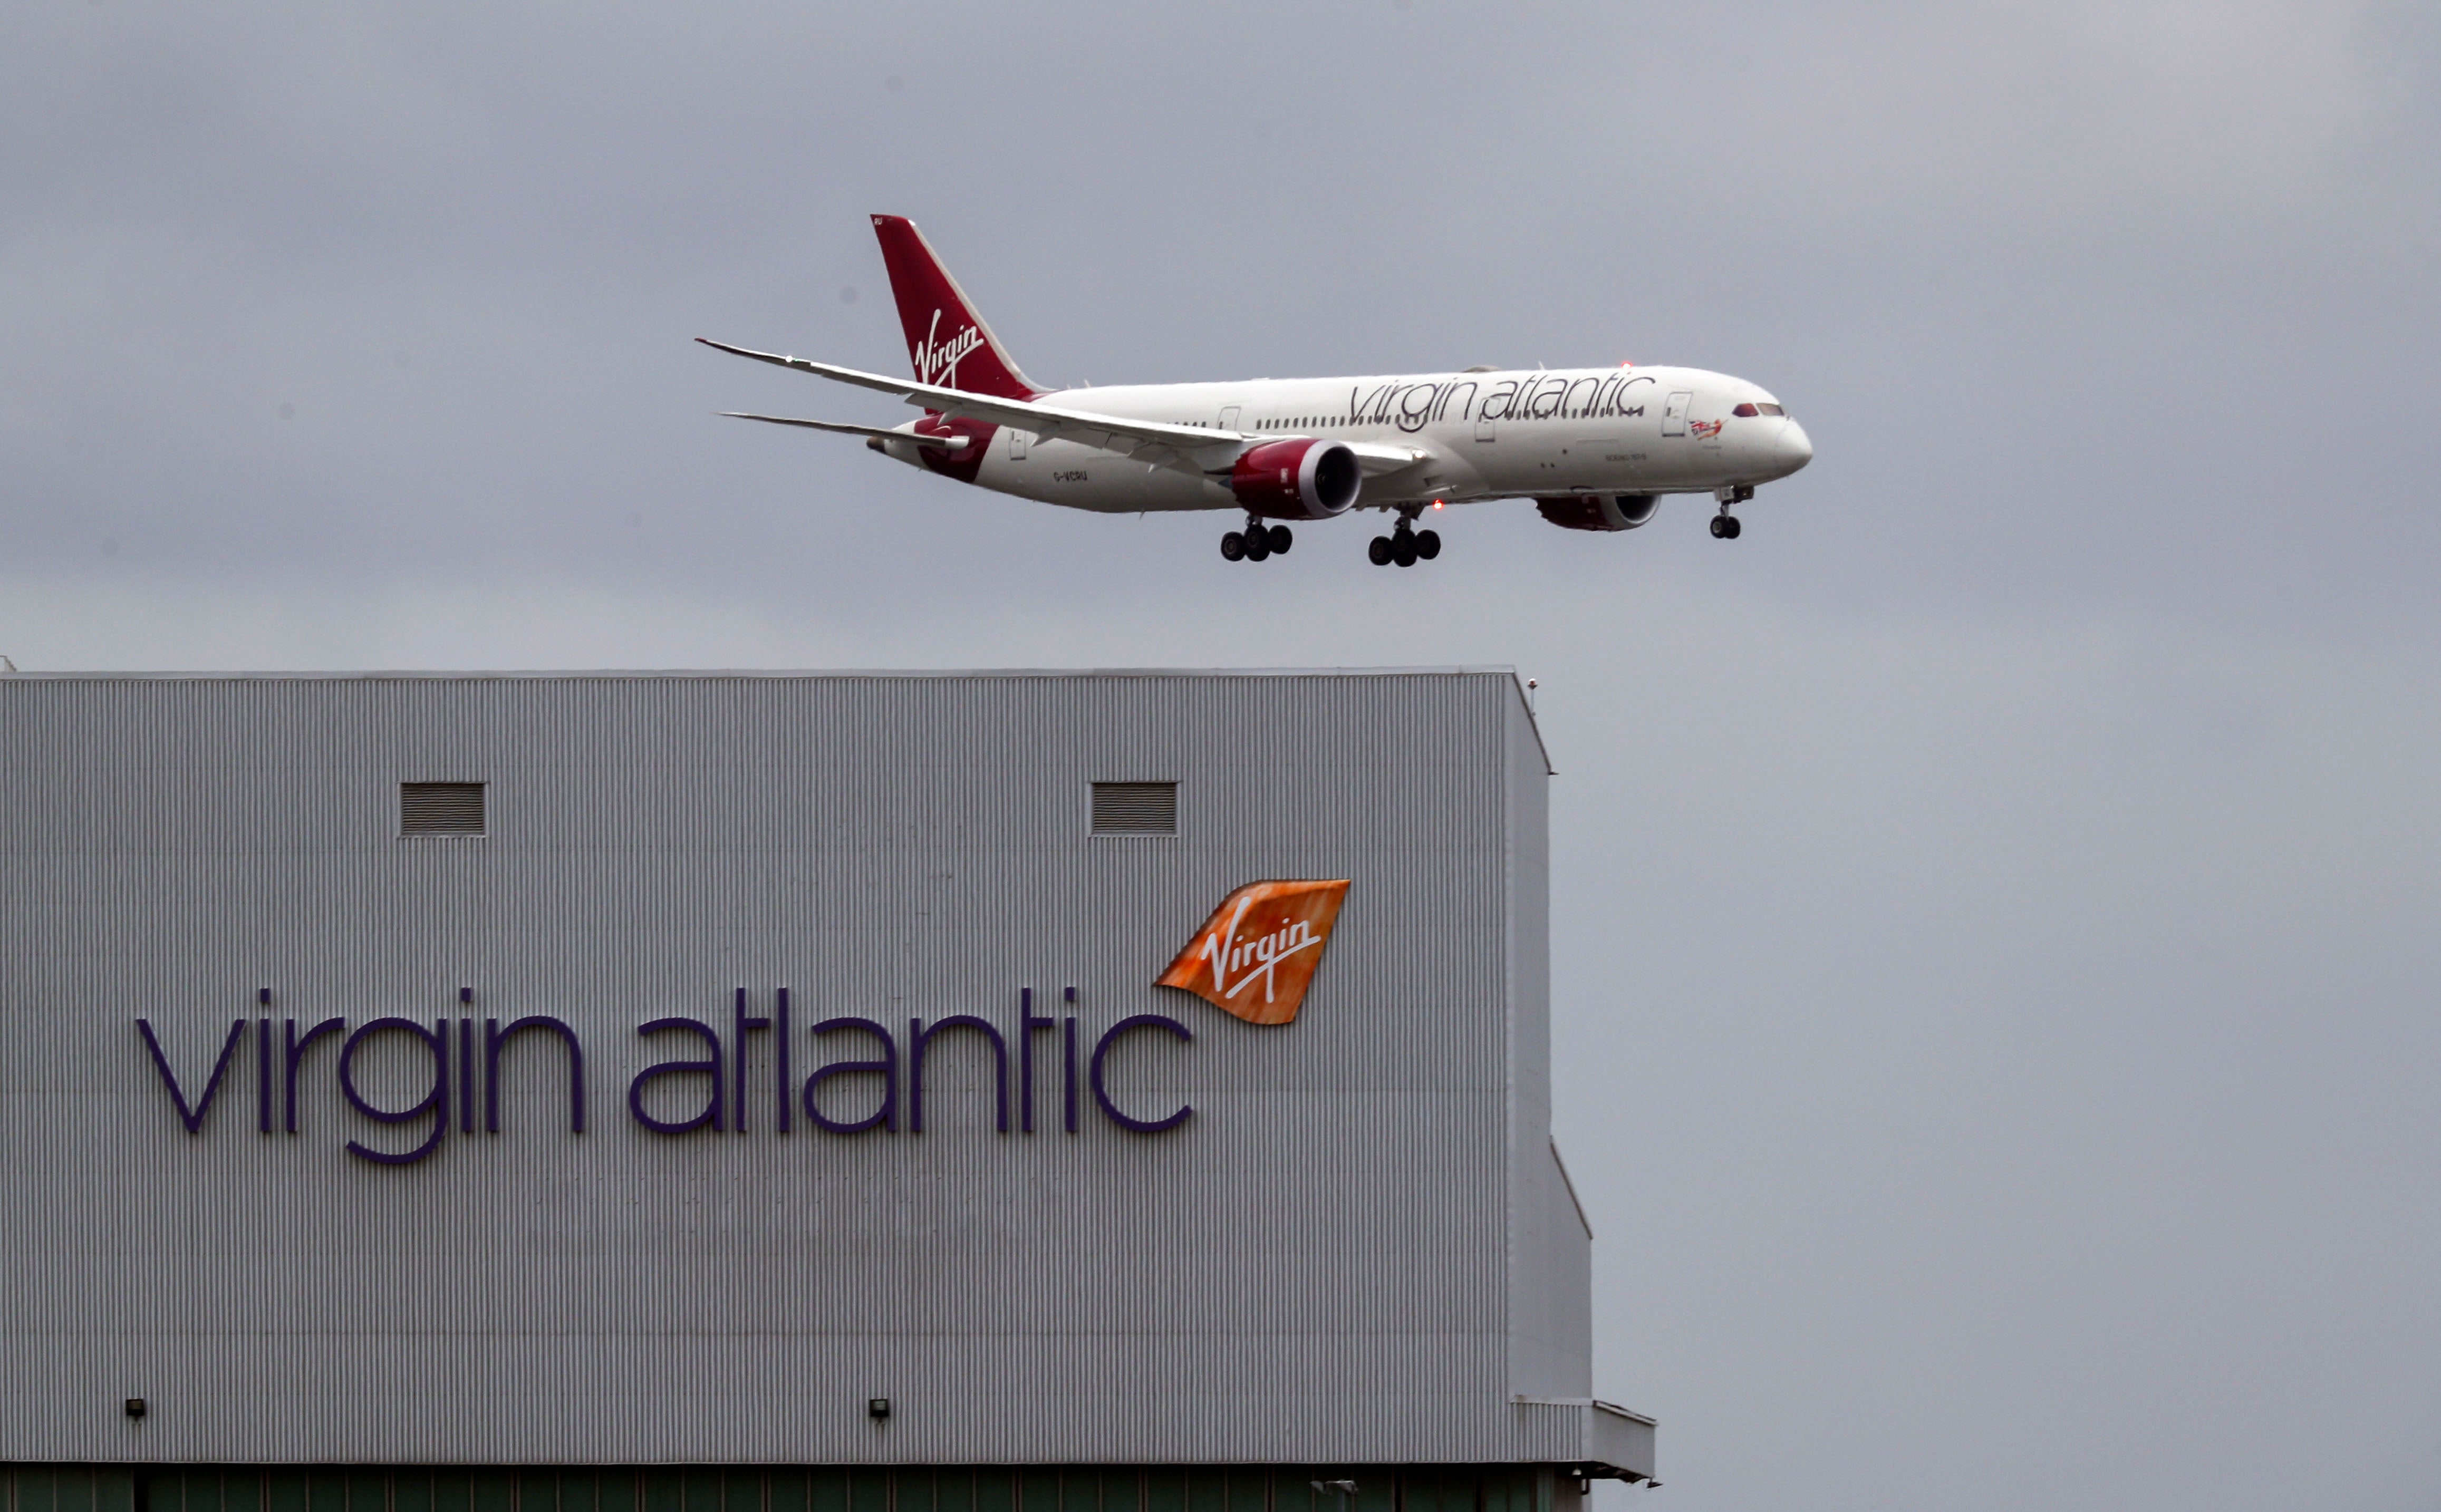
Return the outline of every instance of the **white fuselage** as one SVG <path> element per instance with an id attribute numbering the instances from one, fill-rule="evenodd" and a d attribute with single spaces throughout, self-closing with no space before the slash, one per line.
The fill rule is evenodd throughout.
<path id="1" fill-rule="evenodd" d="M 1760 484 L 1795 473 L 1813 456 L 1810 441 L 1763 388 L 1735 377 L 1693 369 L 1622 367 L 1078 388 L 1038 396 L 1040 404 L 1130 419 L 1257 434 L 1265 440 L 1311 437 L 1361 446 L 1407 448 L 1422 455 L 1403 466 L 1368 465 L 1358 508 L 1524 496 L 1707 493 Z M 1105 513 L 1237 508 L 1227 480 L 1002 425 L 989 437 L 971 480 L 982 487 L 1055 504 Z M 940 456 L 894 440 L 881 448 L 900 459 L 929 466 Z"/>

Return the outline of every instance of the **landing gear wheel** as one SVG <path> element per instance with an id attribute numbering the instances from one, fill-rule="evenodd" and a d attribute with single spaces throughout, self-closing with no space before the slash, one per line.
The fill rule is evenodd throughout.
<path id="1" fill-rule="evenodd" d="M 1370 542 L 1367 549 L 1368 560 L 1377 567 L 1389 565 L 1394 559 L 1394 548 L 1389 536 L 1376 536 Z"/>
<path id="2" fill-rule="evenodd" d="M 1711 533 L 1717 538 L 1735 539 L 1742 533 L 1742 523 L 1728 512 L 1732 505 L 1748 501 L 1756 495 L 1753 485 L 1741 484 L 1716 489 L 1713 495 L 1719 506 L 1719 512 L 1710 523 Z"/>
<path id="3" fill-rule="evenodd" d="M 1427 529 L 1416 533 L 1415 542 L 1416 553 L 1419 559 L 1428 561 L 1437 558 L 1441 549 L 1441 540 L 1437 531 Z"/>
<path id="4" fill-rule="evenodd" d="M 1269 529 L 1267 542 L 1269 551 L 1273 554 L 1287 554 L 1293 546 L 1293 536 L 1289 526 L 1281 524 L 1273 526 Z"/>
<path id="5" fill-rule="evenodd" d="M 1412 532 L 1401 531 L 1392 540 L 1392 555 L 1398 566 L 1402 568 L 1413 567 L 1419 558 L 1419 549 L 1416 538 Z"/>
<path id="6" fill-rule="evenodd" d="M 1224 533 L 1220 543 L 1220 551 L 1224 559 L 1233 563 L 1243 559 L 1246 554 L 1246 545 L 1243 537 L 1239 532 L 1234 531 Z"/>
<path id="7" fill-rule="evenodd" d="M 1245 558 L 1250 561 L 1258 562 L 1265 560 L 1271 553 L 1267 531 L 1258 529 L 1246 531 L 1243 536 Z"/>

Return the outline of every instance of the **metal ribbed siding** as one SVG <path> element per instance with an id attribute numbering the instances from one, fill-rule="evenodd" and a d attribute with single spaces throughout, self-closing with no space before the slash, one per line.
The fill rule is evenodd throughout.
<path id="1" fill-rule="evenodd" d="M 1547 1137 L 1547 1089 L 1540 951 L 1541 762 L 1507 674 L 1340 675 L 685 676 L 1 679 L 1 1005 L 15 1053 L 0 1068 L 12 1228 L 4 1316 L 20 1366 L 0 1382 L 0 1458 L 474 1462 L 1461 1462 L 1555 1457 L 1538 1410 L 1510 1404 L 1583 1368 L 1517 1345 L 1516 1302 L 1555 1271 L 1532 1161 Z M 681 1052 L 631 1032 L 663 1013 L 724 1021 L 733 987 L 793 989 L 799 1075 L 815 1062 L 802 1027 L 828 1014 L 1011 1018 L 1021 985 L 1052 1003 L 1073 983 L 1087 1029 L 1154 1010 L 1193 1025 L 1193 1048 L 1132 1043 L 1116 1077 L 1141 1107 L 1191 1099 L 1200 1115 L 1172 1136 L 1058 1132 L 1056 1076 L 1038 1088 L 1038 1134 L 996 1136 L 976 1047 L 942 1042 L 924 1137 L 775 1135 L 767 1082 L 746 1135 L 656 1139 L 627 1123 L 622 1097 L 635 1070 Z M 339 1141 L 380 1133 L 339 1111 L 328 1047 L 313 1062 L 301 1137 L 255 1134 L 250 1042 L 203 1137 L 186 1138 L 131 1026 L 145 1014 L 190 1081 L 265 984 L 277 1017 L 456 1017 L 462 983 L 479 1017 L 556 1013 L 585 1035 L 592 1125 L 580 1139 L 557 1125 L 555 1066 L 530 1051 L 502 1137 L 456 1136 L 424 1167 L 385 1171 L 345 1158 Z M 1172 948 L 1239 882 L 1296 874 L 1356 879 L 1305 1016 L 1289 1030 L 1257 1031 L 1148 984 Z M 488 783 L 486 837 L 397 838 L 397 783 L 439 776 Z M 1178 779 L 1178 837 L 1090 837 L 1091 779 Z M 117 1414 L 126 1395 L 154 1403 L 139 1449 Z M 869 1395 L 897 1404 L 886 1431 L 862 1416 Z"/>

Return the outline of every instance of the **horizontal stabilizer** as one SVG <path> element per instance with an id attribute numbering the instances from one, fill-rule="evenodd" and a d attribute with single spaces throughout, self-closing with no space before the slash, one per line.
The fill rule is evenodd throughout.
<path id="1" fill-rule="evenodd" d="M 1227 467 L 1251 438 L 1242 432 L 1123 418 L 1031 402 L 1009 400 L 732 346 L 697 336 L 697 342 L 716 350 L 889 394 L 952 419 L 970 419 L 1130 455 L 1149 455 L 1147 459 L 1176 459 L 1194 470 Z"/>
<path id="2" fill-rule="evenodd" d="M 868 425 L 736 412 L 720 412 L 724 418 L 735 418 L 878 439 L 911 441 L 921 446 L 956 452 L 968 446 L 967 437 L 935 437 L 913 435 L 904 431 Z"/>

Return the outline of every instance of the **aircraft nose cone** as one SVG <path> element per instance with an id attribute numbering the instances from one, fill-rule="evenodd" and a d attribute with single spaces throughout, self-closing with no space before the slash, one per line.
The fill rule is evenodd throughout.
<path id="1" fill-rule="evenodd" d="M 1787 473 L 1793 473 L 1803 468 L 1813 459 L 1814 450 L 1809 438 L 1799 423 L 1793 420 L 1785 421 L 1778 445 L 1780 459 Z"/>

